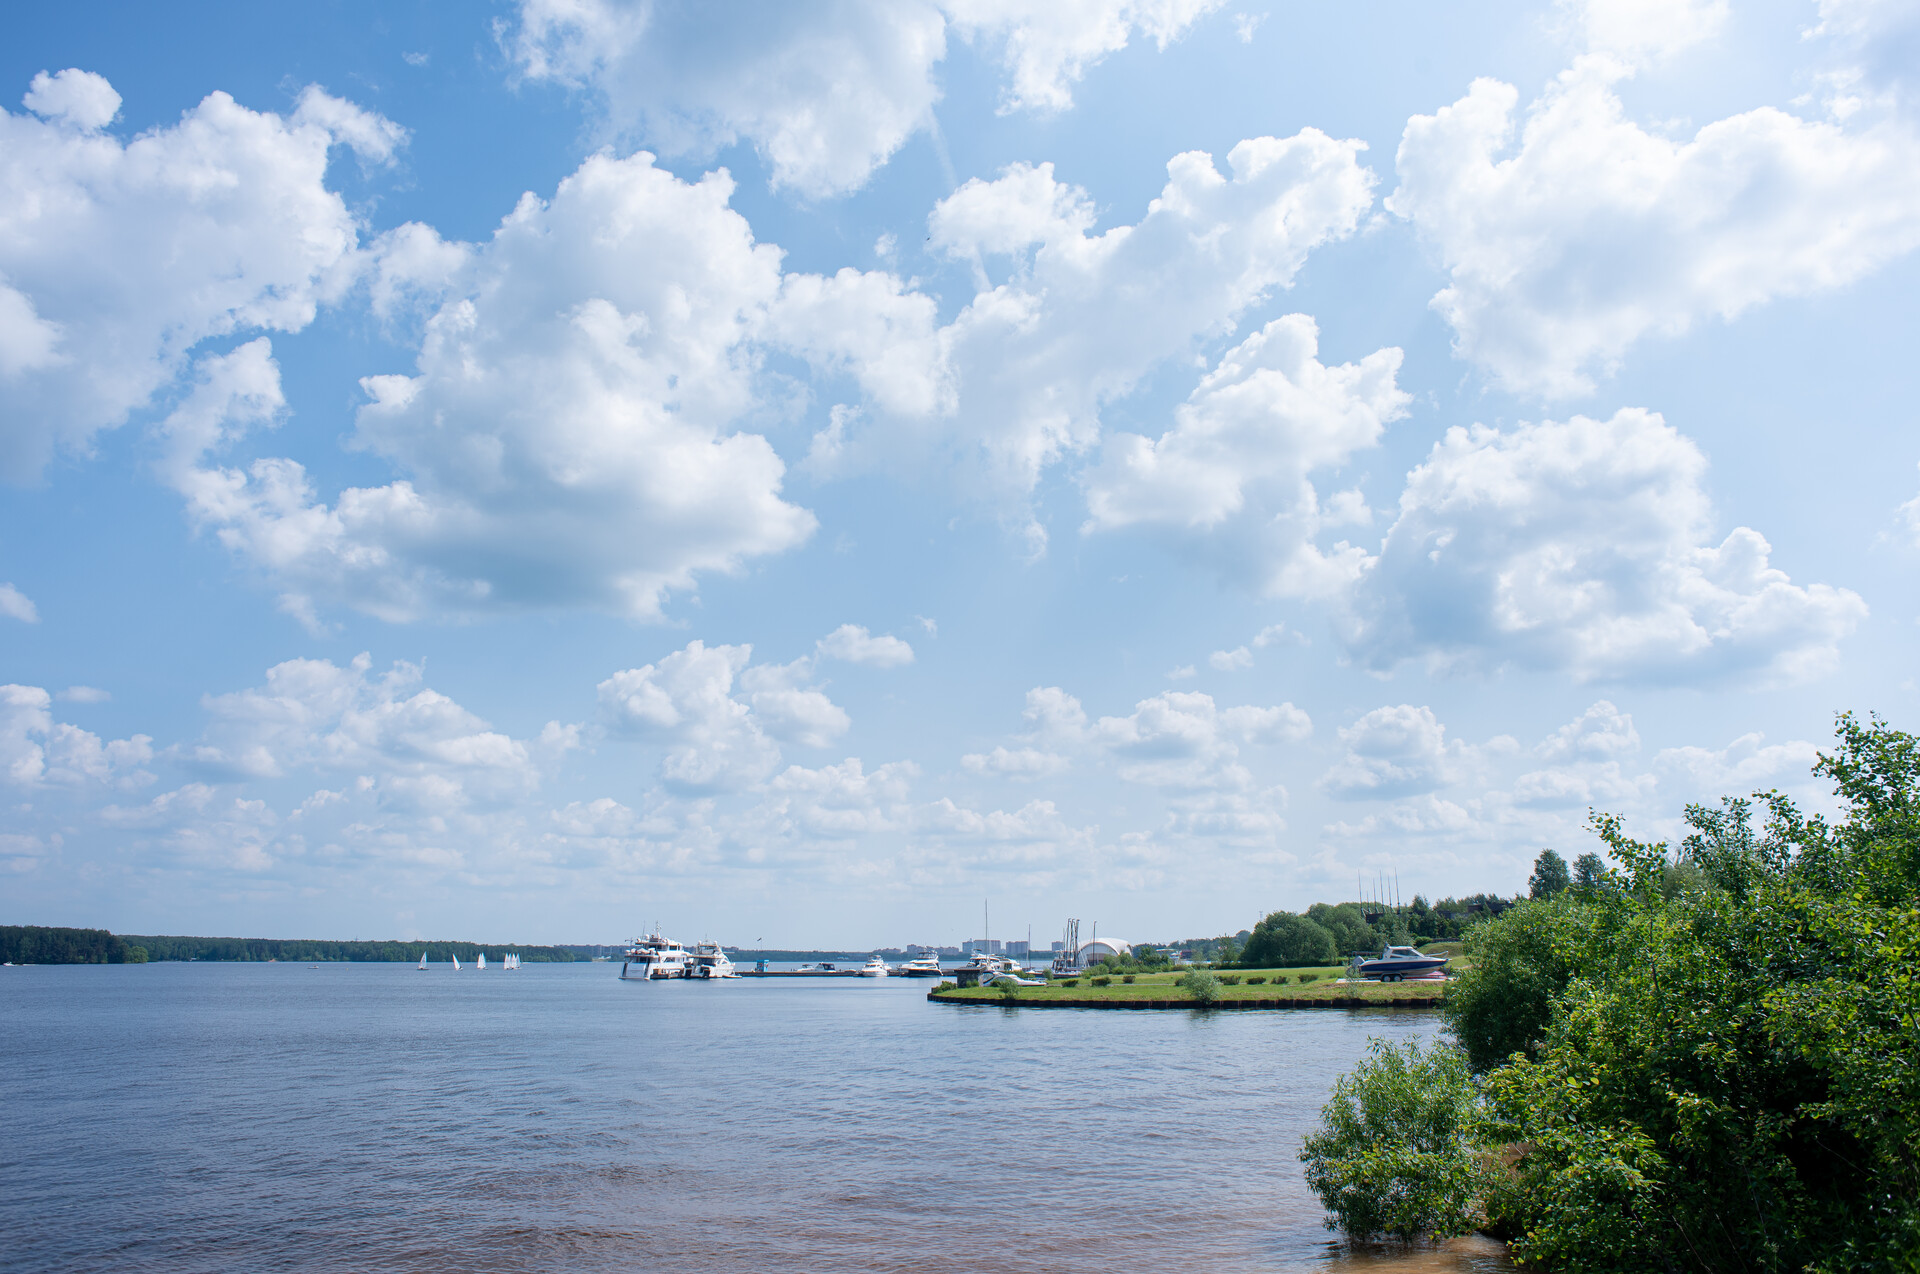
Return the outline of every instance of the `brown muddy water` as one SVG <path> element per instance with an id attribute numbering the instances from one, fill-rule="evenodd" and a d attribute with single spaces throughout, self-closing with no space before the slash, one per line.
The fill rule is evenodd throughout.
<path id="1" fill-rule="evenodd" d="M 452 971 L 449 965 L 177 965 L 1 969 L 0 1270 L 863 1271 L 1314 1271 L 1326 1274 L 1492 1274 L 1509 1269 L 1499 1245 L 1468 1239 L 1437 1248 L 1348 1248 L 1327 1231 L 1295 1157 L 1336 1077 L 1362 1055 L 1369 1036 L 1430 1038 L 1435 1018 L 1389 1011 L 1185 1013 L 1046 1012 L 930 1005 L 910 980 L 623 984 L 608 964 Z"/>

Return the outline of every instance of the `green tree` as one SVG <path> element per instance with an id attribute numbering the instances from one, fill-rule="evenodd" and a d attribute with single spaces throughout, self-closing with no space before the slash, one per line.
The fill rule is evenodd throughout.
<path id="1" fill-rule="evenodd" d="M 1402 1047 L 1374 1039 L 1369 1057 L 1339 1081 L 1323 1112 L 1321 1128 L 1306 1139 L 1299 1157 L 1306 1166 L 1306 1179 L 1329 1213 L 1327 1225 L 1363 1239 L 1385 1234 L 1405 1240 L 1466 1234 L 1477 1227 L 1476 1201 L 1487 1193 L 1484 1168 L 1472 1136 L 1477 1094 L 1466 1060 L 1459 1049 L 1440 1044 L 1427 1051 L 1411 1040 Z"/>
<path id="2" fill-rule="evenodd" d="M 1607 871 L 1604 861 L 1598 853 L 1588 852 L 1580 855 L 1576 858 L 1573 871 L 1573 885 L 1582 888 L 1597 888 L 1605 882 Z"/>
<path id="3" fill-rule="evenodd" d="M 1317 903 L 1308 908 L 1307 917 L 1333 934 L 1337 955 L 1348 955 L 1377 950 L 1380 944 L 1357 906 L 1347 903 L 1336 906 L 1323 903 Z"/>
<path id="4" fill-rule="evenodd" d="M 1202 1007 L 1210 1007 L 1219 999 L 1222 982 L 1214 974 L 1201 970 L 1195 970 L 1184 975 L 1176 984 L 1187 990 L 1196 1003 Z"/>
<path id="5" fill-rule="evenodd" d="M 1337 960 L 1333 935 L 1325 928 L 1307 917 L 1284 911 L 1275 911 L 1256 924 L 1241 957 L 1241 963 L 1250 968 L 1290 967 L 1331 964 Z"/>
<path id="6" fill-rule="evenodd" d="M 1536 859 L 1534 869 L 1529 881 L 1529 895 L 1535 899 L 1551 897 L 1566 889 L 1571 882 L 1568 866 L 1562 856 L 1549 847 L 1543 850 Z"/>

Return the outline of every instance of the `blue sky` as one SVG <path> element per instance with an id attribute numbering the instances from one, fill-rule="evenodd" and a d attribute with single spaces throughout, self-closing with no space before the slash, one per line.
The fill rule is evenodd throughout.
<path id="1" fill-rule="evenodd" d="M 1069 914 L 1142 939 L 1230 931 L 1391 872 L 1407 895 L 1517 890 L 1542 845 L 1581 853 L 1589 807 L 1670 836 L 1686 803 L 1776 786 L 1824 809 L 1810 766 L 1839 709 L 1912 717 L 1920 447 L 1912 423 L 1920 165 L 1912 72 L 1920 14 L 1911 2 L 1240 5 L 1203 0 L 688 5 L 532 0 L 488 6 L 197 6 L 191 19 L 132 4 L 45 7 L 9 20 L 0 127 L 0 674 L 0 920 L 150 931 L 603 941 L 641 929 L 792 945 L 960 941 L 992 898 L 997 930 L 1051 936 Z"/>

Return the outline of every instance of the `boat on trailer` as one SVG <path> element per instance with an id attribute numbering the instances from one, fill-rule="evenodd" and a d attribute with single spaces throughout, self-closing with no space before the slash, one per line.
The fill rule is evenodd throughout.
<path id="1" fill-rule="evenodd" d="M 1356 958 L 1350 972 L 1363 979 L 1396 982 L 1412 979 L 1426 980 L 1445 978 L 1444 969 L 1448 961 L 1448 957 L 1424 955 L 1415 948 L 1387 944 L 1378 958 Z"/>

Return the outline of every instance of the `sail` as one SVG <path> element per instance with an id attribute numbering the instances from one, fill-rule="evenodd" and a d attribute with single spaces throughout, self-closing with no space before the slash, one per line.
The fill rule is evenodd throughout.
<path id="1" fill-rule="evenodd" d="M 486 969 L 486 958 L 484 952 L 480 952 L 477 957 L 476 962 L 476 968 L 481 969 Z"/>
<path id="2" fill-rule="evenodd" d="M 418 969 L 424 971 L 427 967 L 427 955 L 424 949 L 418 965 Z"/>
<path id="3" fill-rule="evenodd" d="M 461 968 L 461 966 L 456 953 L 451 956 L 454 970 L 457 971 Z"/>

